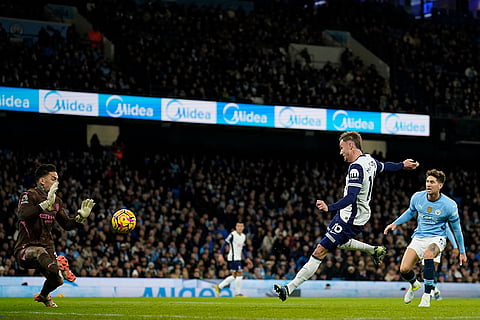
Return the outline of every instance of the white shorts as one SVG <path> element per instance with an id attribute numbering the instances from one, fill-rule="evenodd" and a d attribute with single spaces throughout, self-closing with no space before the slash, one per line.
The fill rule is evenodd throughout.
<path id="1" fill-rule="evenodd" d="M 436 236 L 434 237 L 424 237 L 422 238 L 414 237 L 408 247 L 415 251 L 419 258 L 423 262 L 424 253 L 430 244 L 434 243 L 439 247 L 440 253 L 434 258 L 434 262 L 440 263 L 441 259 L 441 255 L 446 245 L 446 238 L 441 236 Z"/>

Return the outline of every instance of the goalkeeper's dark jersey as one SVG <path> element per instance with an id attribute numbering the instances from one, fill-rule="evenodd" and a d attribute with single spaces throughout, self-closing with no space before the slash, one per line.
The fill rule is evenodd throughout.
<path id="1" fill-rule="evenodd" d="M 74 229 L 78 226 L 74 218 L 70 218 L 63 207 L 63 201 L 57 196 L 53 205 L 45 211 L 38 204 L 47 199 L 47 193 L 37 187 L 30 189 L 23 193 L 18 205 L 19 221 L 19 228 L 18 239 L 15 248 L 15 252 L 30 246 L 40 246 L 45 248 L 49 252 L 54 253 L 54 243 L 51 231 L 55 220 L 66 230 Z"/>

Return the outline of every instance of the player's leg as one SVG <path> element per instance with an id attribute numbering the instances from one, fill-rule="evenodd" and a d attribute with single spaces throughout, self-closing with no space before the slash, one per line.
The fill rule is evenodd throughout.
<path id="1" fill-rule="evenodd" d="M 70 282 L 74 282 L 76 281 L 76 277 L 71 270 L 70 270 L 68 261 L 66 257 L 62 255 L 60 255 L 56 257 L 57 263 L 57 265 L 63 278 L 68 281 Z"/>
<path id="2" fill-rule="evenodd" d="M 241 261 L 228 261 L 228 267 L 230 271 L 230 275 L 225 278 L 218 286 L 214 286 L 214 289 L 218 297 L 220 295 L 220 291 L 224 288 L 228 286 L 234 281 L 236 280 L 236 276 L 235 275 L 238 269 L 239 269 L 239 265 L 241 265 Z"/>
<path id="3" fill-rule="evenodd" d="M 434 258 L 435 270 L 434 287 L 432 293 L 432 298 L 439 301 L 440 300 L 442 300 L 441 293 L 438 287 L 438 274 L 439 274 L 438 270 L 440 263 L 441 259 L 441 255 L 439 254 L 438 256 Z"/>
<path id="4" fill-rule="evenodd" d="M 387 252 L 387 251 L 386 247 L 382 246 L 376 246 L 372 245 L 359 241 L 355 239 L 350 239 L 350 240 L 346 242 L 346 243 L 339 246 L 338 247 L 338 248 L 346 250 L 357 250 L 368 253 L 368 254 L 372 255 L 375 264 L 378 265 L 382 262 Z"/>
<path id="5" fill-rule="evenodd" d="M 50 295 L 51 292 L 63 284 L 63 278 L 60 276 L 57 264 L 55 258 L 42 247 L 27 247 L 19 252 L 19 259 L 21 262 L 22 267 L 31 268 L 33 267 L 39 270 L 39 271 L 46 279 L 40 292 L 34 296 L 34 300 L 43 303 L 48 307 L 58 307 L 53 301 Z"/>
<path id="6" fill-rule="evenodd" d="M 404 297 L 404 302 L 409 303 L 413 300 L 414 296 L 414 292 L 420 289 L 421 285 L 417 278 L 415 273 L 413 270 L 414 267 L 419 260 L 418 254 L 414 249 L 409 246 L 403 256 L 401 262 L 400 271 L 402 278 L 410 283 L 409 289 L 407 291 Z"/>
<path id="7" fill-rule="evenodd" d="M 230 272 L 229 276 L 226 277 L 218 286 L 220 290 L 226 287 L 235 280 L 235 276 Z"/>
<path id="8" fill-rule="evenodd" d="M 298 287 L 304 282 L 309 279 L 314 275 L 321 263 L 324 257 L 328 254 L 329 250 L 325 247 L 325 243 L 322 238 L 321 244 L 318 244 L 310 258 L 303 266 L 292 281 L 286 285 L 289 294 Z M 327 237 L 323 238 L 326 239 Z"/>
<path id="9" fill-rule="evenodd" d="M 442 249 L 438 246 L 443 246 L 436 241 L 434 239 L 428 246 L 424 253 L 424 275 L 425 291 L 420 302 L 419 307 L 430 307 L 430 302 L 431 294 L 434 288 L 435 267 L 434 262 L 434 258 L 440 254 Z"/>
<path id="10" fill-rule="evenodd" d="M 233 273 L 233 274 L 235 278 L 235 297 L 242 297 L 244 296 L 241 291 L 242 285 L 243 276 L 243 272 L 240 270 L 237 271 Z"/>
<path id="11" fill-rule="evenodd" d="M 281 286 L 277 284 L 274 285 L 274 289 L 282 301 L 285 301 L 290 294 L 304 282 L 312 277 L 315 273 L 323 260 L 328 253 L 337 248 L 338 244 L 344 244 L 362 231 L 362 227 L 358 226 L 355 226 L 345 223 L 337 214 L 332 220 L 325 235 L 315 249 L 312 255 L 296 275 L 294 279 L 285 286 Z"/>

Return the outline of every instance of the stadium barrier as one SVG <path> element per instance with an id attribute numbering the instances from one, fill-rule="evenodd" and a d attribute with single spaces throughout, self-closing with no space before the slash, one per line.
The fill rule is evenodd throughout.
<path id="1" fill-rule="evenodd" d="M 79 277 L 75 283 L 65 281 L 64 285 L 54 291 L 51 296 L 76 297 L 214 297 L 214 292 L 212 286 L 219 283 L 220 279 L 203 280 L 191 279 L 153 278 L 105 278 Z M 393 297 L 402 298 L 409 284 L 405 282 L 393 282 L 371 281 L 312 280 L 304 283 L 299 289 L 294 292 L 294 296 L 305 297 Z M 31 297 L 36 293 L 40 291 L 44 281 L 43 277 L 0 277 L 0 297 Z M 438 286 L 444 298 L 480 298 L 480 283 L 440 283 Z M 284 284 L 285 280 L 251 280 L 247 279 L 242 282 L 242 293 L 249 297 L 277 297 L 272 288 L 274 283 Z M 232 288 L 224 288 L 221 292 L 221 297 L 233 297 L 233 292 Z"/>

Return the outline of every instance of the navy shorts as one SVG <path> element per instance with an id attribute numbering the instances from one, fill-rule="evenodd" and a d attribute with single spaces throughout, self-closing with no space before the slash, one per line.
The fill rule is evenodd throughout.
<path id="1" fill-rule="evenodd" d="M 235 261 L 228 261 L 228 267 L 231 272 L 236 272 L 243 271 L 242 266 L 242 262 L 239 260 Z"/>
<path id="2" fill-rule="evenodd" d="M 325 236 L 321 239 L 320 244 L 324 247 L 331 252 L 332 250 L 345 243 L 349 240 L 353 238 L 363 231 L 363 226 L 358 226 L 346 223 L 340 218 L 339 214 L 336 214 L 330 223 L 327 229 Z"/>

